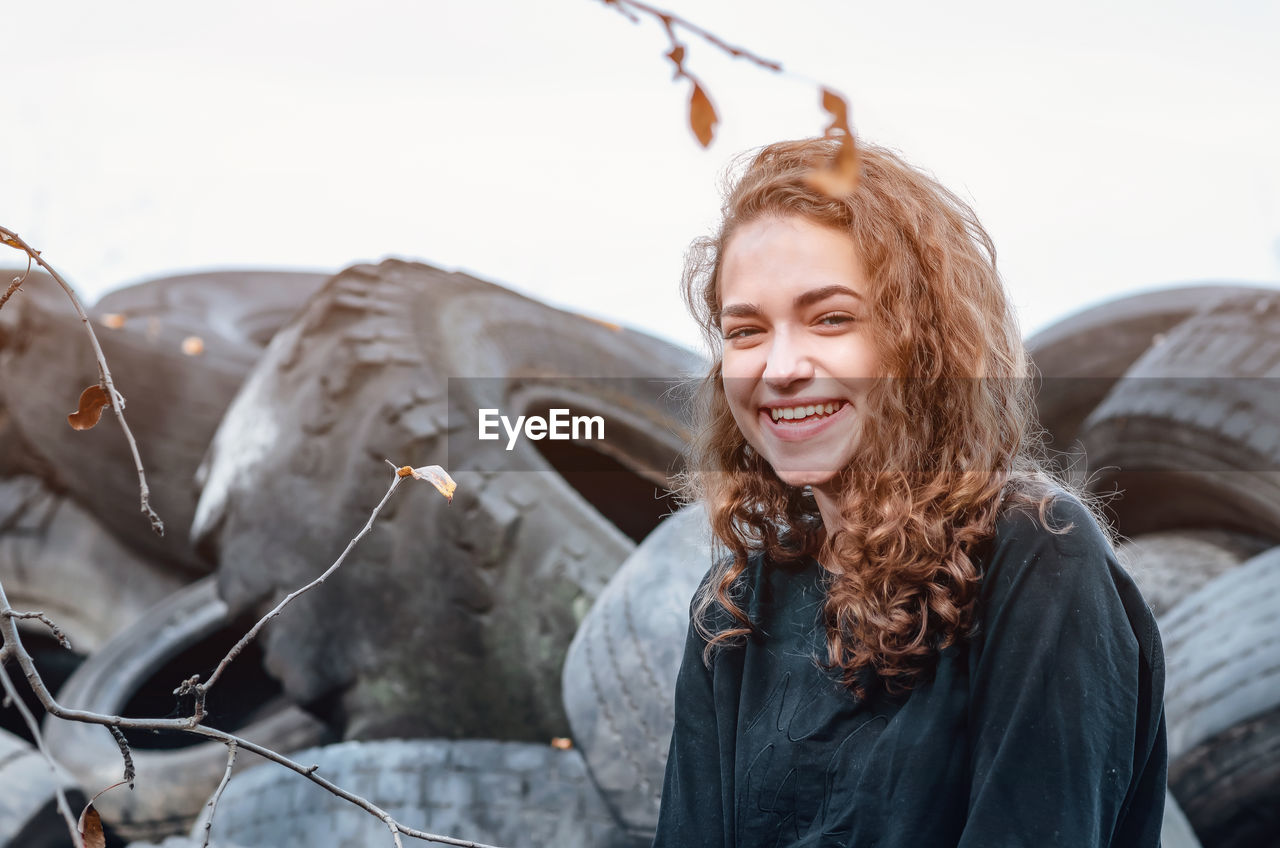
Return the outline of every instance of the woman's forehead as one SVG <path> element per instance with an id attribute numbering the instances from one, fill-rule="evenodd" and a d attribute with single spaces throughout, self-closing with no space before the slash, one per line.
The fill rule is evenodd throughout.
<path id="1" fill-rule="evenodd" d="M 737 300 L 791 302 L 813 288 L 831 288 L 827 296 L 841 294 L 833 287 L 842 287 L 856 297 L 865 294 L 867 283 L 859 250 L 851 235 L 797 216 L 774 217 L 756 219 L 740 228 L 728 239 L 720 268 L 718 292 L 722 310 Z"/>

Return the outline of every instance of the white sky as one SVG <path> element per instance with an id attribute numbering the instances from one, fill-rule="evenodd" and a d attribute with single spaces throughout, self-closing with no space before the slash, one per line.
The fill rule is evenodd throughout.
<path id="1" fill-rule="evenodd" d="M 846 92 L 860 136 L 898 148 L 971 201 L 996 240 L 1004 275 L 1029 332 L 1083 305 L 1136 289 L 1192 280 L 1280 280 L 1280 2 L 908 2 L 673 0 L 663 6 L 804 76 L 773 76 L 688 37 L 688 66 L 703 79 L 723 119 L 710 151 L 699 149 L 685 123 L 687 86 L 671 82 L 665 36 L 650 18 L 634 25 L 596 0 L 365 0 L 230 0 L 200 5 L 158 0 L 1 1 L 0 223 L 25 235 L 92 300 L 108 289 L 148 277 L 209 267 L 294 267 L 331 269 L 392 254 L 468 271 L 546 300 L 694 345 L 697 334 L 677 295 L 683 249 L 716 220 L 719 175 L 734 153 L 775 139 L 815 134 L 824 124 L 813 79 Z"/>

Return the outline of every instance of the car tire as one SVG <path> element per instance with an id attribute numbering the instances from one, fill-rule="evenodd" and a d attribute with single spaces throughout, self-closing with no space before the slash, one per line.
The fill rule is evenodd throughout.
<path id="1" fill-rule="evenodd" d="M 0 363 L 6 362 L 9 350 L 17 344 L 22 313 L 59 311 L 72 308 L 65 294 L 51 276 L 33 269 L 27 276 L 26 281 L 0 311 Z M 11 373 L 11 368 L 0 367 L 0 478 L 32 474 L 51 480 L 55 474 L 48 462 L 36 454 L 15 423 L 12 412 L 5 407 L 5 398 L 9 393 L 7 386 Z M 23 276 L 24 268 L 0 269 L 0 284 L 7 286 L 10 280 Z"/>
<path id="2" fill-rule="evenodd" d="M 1222 527 L 1280 540 L 1280 392 L 1273 391 L 1271 374 L 1280 366 L 1280 291 L 1231 296 L 1180 324 L 1138 360 L 1084 424 L 1081 435 L 1091 471 L 1091 488 L 1096 492 L 1122 491 L 1109 505 L 1120 533 L 1130 536 L 1172 528 Z"/>
<path id="3" fill-rule="evenodd" d="M 1167 793 L 1163 815 L 1160 848 L 1203 848 L 1201 843 L 1172 793 Z"/>
<path id="4" fill-rule="evenodd" d="M 1140 356 L 1183 320 L 1225 298 L 1263 291 L 1247 287 L 1209 284 L 1170 287 L 1111 300 L 1070 315 L 1031 336 L 1025 344 L 1038 373 L 1037 409 L 1039 420 L 1047 432 L 1049 446 L 1062 452 L 1070 449 L 1086 416 L 1104 399 L 1114 384 Z"/>
<path id="5" fill-rule="evenodd" d="M 131 842 L 124 848 L 262 848 L 262 846 L 243 846 L 223 841 L 212 839 L 206 844 L 203 837 L 203 832 L 196 836 L 170 836 L 158 842 L 148 842 L 137 841 Z M 1166 848 L 1184 848 L 1181 846 L 1166 846 Z"/>
<path id="6" fill-rule="evenodd" d="M 316 274 L 245 271 L 192 275 L 156 280 L 109 293 L 89 313 L 117 388 L 127 399 L 126 415 L 146 472 L 152 506 L 165 522 L 165 536 L 157 536 L 139 509 L 138 479 L 130 449 L 109 409 L 93 430 L 73 431 L 65 420 L 84 388 L 99 381 L 98 366 L 82 323 L 60 292 L 10 301 L 4 311 L 18 307 L 0 340 L 0 373 L 4 373 L 0 403 L 11 420 L 7 424 L 37 454 L 50 486 L 71 496 L 128 545 L 146 557 L 196 575 L 212 571 L 212 563 L 202 562 L 190 544 L 189 530 L 196 503 L 194 474 L 225 408 L 272 333 L 326 278 Z M 38 279 L 42 289 L 57 285 L 51 280 Z"/>
<path id="7" fill-rule="evenodd" d="M 1280 600 L 1280 548 L 1274 548 L 1217 577 L 1169 611 L 1161 621 L 1167 659 L 1166 706 L 1170 759 L 1169 784 L 1196 832 L 1208 845 L 1235 848 L 1268 844 L 1280 830 L 1280 661 L 1280 617 L 1275 616 Z"/>
<path id="8" fill-rule="evenodd" d="M 63 848 L 70 842 L 67 827 L 56 807 L 56 791 L 60 786 L 66 794 L 74 816 L 85 804 L 85 796 L 70 775 L 60 769 L 55 776 L 45 758 L 28 742 L 0 729 L 0 845 L 16 848 Z"/>
<path id="9" fill-rule="evenodd" d="M 206 676 L 232 643 L 249 628 L 244 621 L 232 621 L 210 575 L 174 593 L 92 655 L 67 681 L 58 699 L 65 707 L 113 715 L 165 717 L 189 714 L 190 698 L 179 706 L 169 690 L 195 672 Z M 135 789 L 104 794 L 95 804 L 104 821 L 125 839 L 154 839 L 187 831 L 218 783 L 226 766 L 226 746 L 181 732 L 153 733 L 126 731 L 137 773 Z M 209 696 L 206 723 L 284 753 L 311 746 L 332 737 L 328 729 L 312 716 L 284 700 L 260 668 L 260 657 L 250 643 Z M 87 791 L 94 793 L 121 779 L 122 759 L 114 739 L 103 726 L 48 718 L 42 727 L 51 753 Z M 244 755 L 237 760 L 237 768 L 253 759 Z"/>
<path id="10" fill-rule="evenodd" d="M 1158 618 L 1182 600 L 1210 581 L 1270 547 L 1268 540 L 1245 534 L 1209 529 L 1166 530 L 1147 534 L 1124 541 L 1117 546 L 1117 556 L 1138 585 L 1147 603 Z"/>
<path id="11" fill-rule="evenodd" d="M 563 672 L 563 697 L 575 740 L 605 801 L 630 834 L 651 839 L 657 824 L 660 797 L 674 717 L 674 691 L 689 620 L 690 599 L 711 563 L 710 529 L 703 508 L 692 505 L 670 516 L 650 534 L 621 566 L 583 622 L 570 647 Z"/>
<path id="12" fill-rule="evenodd" d="M 233 608 L 264 608 L 326 569 L 366 521 L 391 479 L 384 458 L 400 465 L 444 464 L 459 484 L 451 506 L 430 487 L 412 481 L 385 506 L 373 531 L 323 589 L 309 593 L 264 633 L 269 667 L 293 699 L 323 712 L 350 738 L 441 737 L 538 741 L 569 734 L 558 685 L 565 652 L 580 620 L 623 558 L 669 508 L 664 498 L 688 433 L 682 405 L 667 392 L 668 382 L 702 366 L 694 356 L 655 338 L 552 308 L 492 284 L 415 263 L 388 260 L 376 266 L 355 266 L 336 276 L 274 340 L 229 409 L 210 448 L 195 525 L 197 539 L 218 562 L 219 589 Z M 559 407 L 587 410 L 609 420 L 608 443 L 519 441 L 508 452 L 501 442 L 477 442 L 477 410 L 491 407 L 513 414 Z"/>
<path id="13" fill-rule="evenodd" d="M 415 739 L 341 743 L 297 753 L 298 761 L 319 766 L 318 775 L 370 801 L 407 826 L 452 837 L 517 848 L 639 848 L 639 843 L 623 836 L 592 786 L 578 752 L 527 743 L 480 740 Z M 291 771 L 266 762 L 232 779 L 220 800 L 212 825 L 213 838 L 246 845 L 300 848 L 321 844 L 335 848 L 360 848 L 390 840 L 385 823 Z M 203 830 L 203 820 L 193 828 L 193 835 Z"/>
<path id="14" fill-rule="evenodd" d="M 67 635 L 75 651 L 85 655 L 95 651 L 116 633 L 140 618 L 149 608 L 184 585 L 183 576 L 143 558 L 121 544 L 100 523 L 73 502 L 50 491 L 41 479 L 31 476 L 0 478 L 0 578 L 13 608 L 20 610 L 44 611 Z"/>

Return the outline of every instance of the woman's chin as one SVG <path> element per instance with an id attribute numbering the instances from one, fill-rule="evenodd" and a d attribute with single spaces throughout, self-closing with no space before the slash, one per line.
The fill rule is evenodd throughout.
<path id="1" fill-rule="evenodd" d="M 817 470 L 800 468 L 780 468 L 774 465 L 774 472 L 785 484 L 795 487 L 819 487 L 833 479 L 836 475 L 836 470 L 832 469 Z"/>

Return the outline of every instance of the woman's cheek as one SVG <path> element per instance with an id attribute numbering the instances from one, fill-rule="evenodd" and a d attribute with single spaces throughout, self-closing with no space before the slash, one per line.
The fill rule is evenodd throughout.
<path id="1" fill-rule="evenodd" d="M 726 397 L 741 426 L 741 415 L 744 408 L 751 405 L 758 373 L 751 360 L 750 351 L 738 351 L 732 356 L 726 355 L 723 360 L 722 373 L 723 377 L 722 382 Z"/>
<path id="2" fill-rule="evenodd" d="M 768 353 L 766 346 L 757 344 L 747 347 L 732 347 L 727 344 L 722 353 L 722 373 L 726 378 L 730 378 L 741 383 L 748 382 L 753 378 L 759 378 L 763 372 Z"/>

